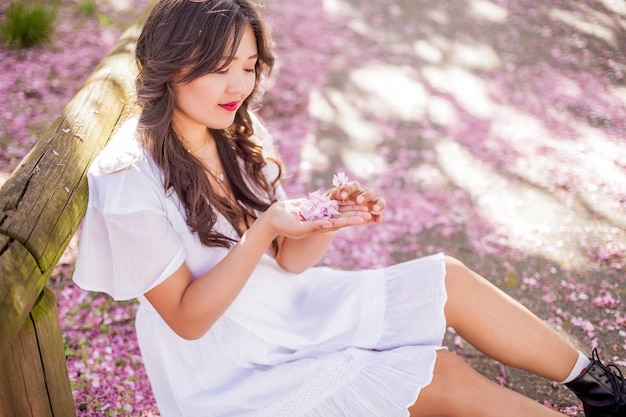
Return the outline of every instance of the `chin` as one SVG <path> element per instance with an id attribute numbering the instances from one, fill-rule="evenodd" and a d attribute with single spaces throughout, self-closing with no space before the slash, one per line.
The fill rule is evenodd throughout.
<path id="1" fill-rule="evenodd" d="M 218 130 L 223 130 L 228 128 L 232 126 L 234 122 L 235 118 L 234 115 L 233 117 L 226 120 L 221 121 L 212 123 L 209 127 L 210 128 Z"/>

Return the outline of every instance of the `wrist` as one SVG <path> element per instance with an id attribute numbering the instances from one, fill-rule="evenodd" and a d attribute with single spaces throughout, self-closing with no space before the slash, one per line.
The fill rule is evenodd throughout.
<path id="1" fill-rule="evenodd" d="M 258 233 L 265 241 L 272 242 L 278 235 L 278 233 L 274 227 L 271 220 L 273 213 L 274 207 L 273 203 L 269 208 L 260 215 L 250 228 L 250 230 L 255 229 L 255 233 Z"/>

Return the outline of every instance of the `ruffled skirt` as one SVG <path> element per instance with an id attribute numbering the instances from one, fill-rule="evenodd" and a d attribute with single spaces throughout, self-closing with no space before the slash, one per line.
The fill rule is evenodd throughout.
<path id="1" fill-rule="evenodd" d="M 327 268 L 313 268 L 299 276 L 282 277 L 279 269 L 270 265 L 263 269 L 263 277 L 253 278 L 233 305 L 204 337 L 190 342 L 175 335 L 144 300 L 137 315 L 137 330 L 144 361 L 162 417 L 408 417 L 408 408 L 415 402 L 422 388 L 431 383 L 437 350 L 441 349 L 446 325 L 444 310 L 446 300 L 444 255 L 438 254 L 380 269 L 364 271 L 338 271 Z"/>

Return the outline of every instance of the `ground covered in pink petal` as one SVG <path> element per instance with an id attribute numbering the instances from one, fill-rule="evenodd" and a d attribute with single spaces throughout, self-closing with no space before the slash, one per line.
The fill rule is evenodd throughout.
<path id="1" fill-rule="evenodd" d="M 323 263 L 344 268 L 378 267 L 440 250 L 456 256 L 520 300 L 586 352 L 596 345 L 606 359 L 626 367 L 626 314 L 623 310 L 626 284 L 626 61 L 626 4 L 617 1 L 563 0 L 544 3 L 525 0 L 435 1 L 271 0 L 263 10 L 275 32 L 278 62 L 260 112 L 276 138 L 286 166 L 285 187 L 294 198 L 332 186 L 333 173 L 340 171 L 380 192 L 388 203 L 384 224 L 340 232 Z M 58 298 L 70 375 L 79 416 L 133 415 L 158 416 L 137 348 L 133 327 L 134 302 L 115 303 L 105 296 L 81 292 L 70 281 L 76 241 L 72 243 L 49 284 Z M 82 17 L 72 1 L 65 0 L 59 14 L 61 23 L 50 46 L 17 53 L 0 48 L 0 171 L 10 172 L 54 118 L 120 34 L 120 28 Z M 574 398 L 566 390 L 485 358 L 453 333 L 446 343 L 489 377 L 570 416 L 583 415 Z M 124 2 L 102 2 L 110 21 L 124 22 L 132 12 L 114 8 Z"/>

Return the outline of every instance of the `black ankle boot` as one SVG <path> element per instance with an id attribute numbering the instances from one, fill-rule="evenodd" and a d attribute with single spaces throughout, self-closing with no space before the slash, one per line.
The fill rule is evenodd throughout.
<path id="1" fill-rule="evenodd" d="M 577 377 L 572 381 L 565 384 L 582 402 L 586 417 L 626 417 L 626 385 L 623 374 L 618 367 L 612 364 L 607 365 L 603 364 L 595 348 L 592 354 L 591 362 L 587 368 Z"/>

